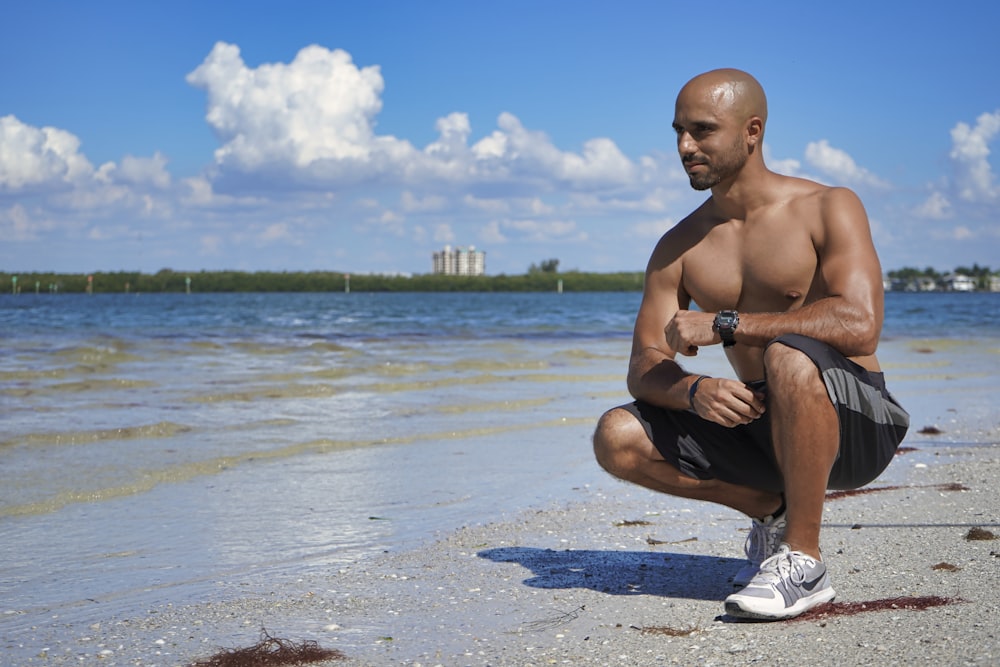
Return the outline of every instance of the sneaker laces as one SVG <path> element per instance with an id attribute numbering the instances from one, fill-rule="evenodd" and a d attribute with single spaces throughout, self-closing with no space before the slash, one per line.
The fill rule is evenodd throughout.
<path id="1" fill-rule="evenodd" d="M 806 577 L 803 563 L 810 561 L 816 562 L 813 558 L 800 552 L 793 552 L 785 545 L 781 545 L 778 552 L 764 561 L 760 567 L 760 574 L 775 582 L 786 578 L 796 585 L 803 583 Z"/>
<path id="2" fill-rule="evenodd" d="M 762 563 L 768 556 L 768 531 L 762 522 L 753 518 L 750 532 L 745 541 L 744 550 L 748 560 L 752 563 L 757 564 Z"/>
<path id="3" fill-rule="evenodd" d="M 779 533 L 784 526 L 785 522 L 783 517 L 779 518 L 772 515 L 769 520 L 752 519 L 752 525 L 744 546 L 744 550 L 748 560 L 755 565 L 760 564 L 774 554 L 780 543 Z"/>

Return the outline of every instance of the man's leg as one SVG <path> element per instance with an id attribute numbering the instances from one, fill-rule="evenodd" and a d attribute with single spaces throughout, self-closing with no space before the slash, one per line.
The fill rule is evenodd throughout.
<path id="1" fill-rule="evenodd" d="M 784 540 L 791 549 L 819 558 L 819 536 L 828 479 L 839 450 L 839 423 L 837 414 L 815 363 L 801 351 L 776 342 L 765 351 L 765 362 L 768 384 L 768 408 L 777 463 L 783 475 L 787 508 L 787 524 Z"/>
<path id="2" fill-rule="evenodd" d="M 685 475 L 665 460 L 650 440 L 643 427 L 633 415 L 624 409 L 616 408 L 604 414 L 600 420 L 594 435 L 594 451 L 599 464 L 612 475 L 647 488 L 670 495 L 722 504 L 753 517 L 765 517 L 776 511 L 781 506 L 781 498 L 779 494 L 712 479 L 702 480 Z"/>

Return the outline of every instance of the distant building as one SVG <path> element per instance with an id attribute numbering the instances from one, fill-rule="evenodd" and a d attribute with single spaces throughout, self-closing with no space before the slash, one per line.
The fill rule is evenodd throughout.
<path id="1" fill-rule="evenodd" d="M 945 289 L 949 291 L 976 291 L 976 282 L 974 278 L 960 273 L 954 273 L 945 277 L 944 281 Z"/>
<path id="2" fill-rule="evenodd" d="M 466 248 L 458 247 L 454 249 L 447 244 L 442 251 L 433 253 L 433 273 L 443 275 L 477 276 L 485 274 L 485 252 L 476 250 L 473 245 Z"/>

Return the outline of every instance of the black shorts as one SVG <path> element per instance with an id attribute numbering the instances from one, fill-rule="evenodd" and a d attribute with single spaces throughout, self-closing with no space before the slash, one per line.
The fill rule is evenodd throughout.
<path id="1" fill-rule="evenodd" d="M 887 467 L 909 426 L 909 416 L 886 389 L 883 374 L 869 371 L 851 361 L 827 344 L 798 334 L 780 336 L 770 343 L 782 343 L 806 354 L 818 367 L 840 421 L 840 449 L 829 478 L 828 489 L 855 489 L 871 482 Z M 745 486 L 779 492 L 784 488 L 782 476 L 776 464 L 768 412 L 751 423 L 730 428 L 703 419 L 693 412 L 663 409 L 640 401 L 622 407 L 634 415 L 643 425 L 648 436 L 662 456 L 684 474 L 699 479 L 716 479 Z"/>

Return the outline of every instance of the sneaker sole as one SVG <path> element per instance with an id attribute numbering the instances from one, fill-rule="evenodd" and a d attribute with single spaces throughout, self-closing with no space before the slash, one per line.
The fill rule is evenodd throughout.
<path id="1" fill-rule="evenodd" d="M 819 592 L 812 596 L 800 599 L 793 605 L 777 612 L 761 612 L 743 608 L 738 601 L 725 601 L 725 610 L 727 614 L 734 617 L 761 620 L 782 620 L 792 618 L 820 605 L 833 600 L 837 594 L 832 587 Z"/>

